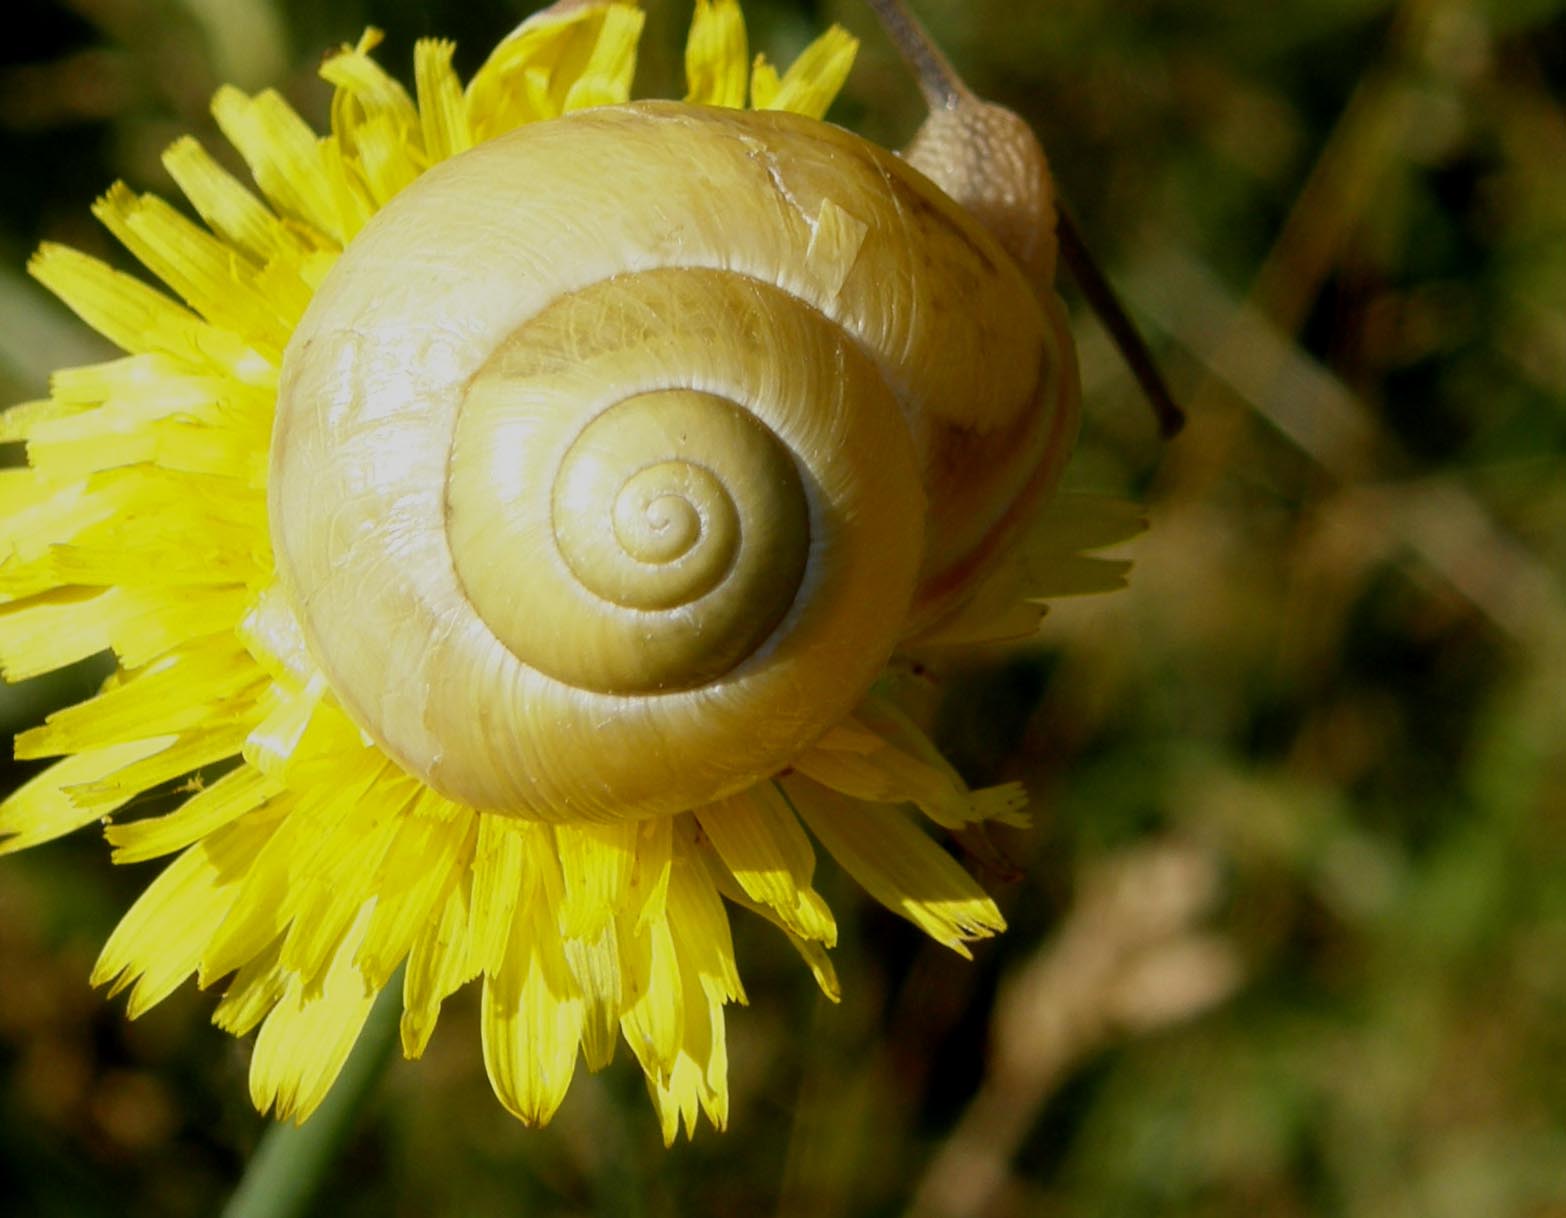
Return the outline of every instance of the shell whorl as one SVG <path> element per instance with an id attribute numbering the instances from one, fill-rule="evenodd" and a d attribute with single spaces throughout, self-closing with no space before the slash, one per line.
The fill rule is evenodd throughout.
<path id="1" fill-rule="evenodd" d="M 827 504 L 812 505 L 796 454 L 815 442 L 809 415 L 834 388 L 810 374 L 772 383 L 757 374 L 761 332 L 769 331 L 775 359 L 800 343 L 836 363 L 841 337 L 818 319 L 786 317 L 794 304 L 762 286 L 715 271 L 654 271 L 608 280 L 562 298 L 501 346 L 470 387 L 457 427 L 448 477 L 448 531 L 457 572 L 471 602 L 510 651 L 528 665 L 575 687 L 611 695 L 694 689 L 724 675 L 765 643 L 793 605 L 805 577 L 812 535 L 825 533 Z M 757 342 L 750 359 L 728 340 L 741 331 Z M 659 314 L 665 307 L 684 320 L 675 330 Z"/>
<path id="2" fill-rule="evenodd" d="M 899 639 L 944 609 L 1026 500 L 1052 479 L 1073 423 L 1074 381 L 1059 322 L 978 226 L 912 170 L 848 133 L 796 117 L 647 104 L 590 111 L 515 132 L 434 168 L 370 222 L 322 285 L 285 354 L 268 494 L 280 581 L 316 660 L 346 711 L 393 757 L 442 793 L 472 806 L 546 819 L 600 819 L 675 813 L 740 789 L 781 768 L 860 699 Z M 982 477 L 957 472 L 977 454 Z"/>
<path id="3" fill-rule="evenodd" d="M 764 642 L 791 607 L 804 576 L 810 536 L 808 502 L 791 452 L 755 416 L 722 398 L 689 390 L 665 389 L 623 399 L 592 420 L 562 454 L 545 515 L 563 565 L 538 564 L 553 576 L 548 582 L 529 565 L 525 597 L 485 577 L 498 568 L 489 538 L 474 537 L 453 552 L 470 600 L 517 658 L 571 685 L 604 693 L 646 693 L 693 688 L 723 675 Z M 554 648 L 552 624 L 564 615 L 575 622 L 572 648 Z M 464 481 L 453 464 L 453 525 L 467 498 L 454 489 Z"/>

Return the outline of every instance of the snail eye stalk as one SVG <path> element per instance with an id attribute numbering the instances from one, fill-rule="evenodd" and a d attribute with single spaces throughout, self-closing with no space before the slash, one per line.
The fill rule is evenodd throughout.
<path id="1" fill-rule="evenodd" d="M 1161 434 L 1166 440 L 1174 438 L 1183 429 L 1186 419 L 1185 413 L 1175 400 L 1160 369 L 1141 332 L 1129 315 L 1118 294 L 1085 244 L 1078 225 L 1069 208 L 1057 197 L 1057 230 L 1062 258 L 1090 306 L 1103 324 L 1137 382 L 1156 419 Z"/>
<path id="2" fill-rule="evenodd" d="M 1051 188 L 1055 227 L 1061 255 L 1091 309 L 1098 316 L 1148 402 L 1164 439 L 1174 438 L 1184 426 L 1185 418 L 1146 342 L 1102 268 L 1085 245 L 1080 228 L 1056 187 Z M 865 0 L 912 71 L 932 114 L 996 108 L 975 96 L 903 0 Z"/>

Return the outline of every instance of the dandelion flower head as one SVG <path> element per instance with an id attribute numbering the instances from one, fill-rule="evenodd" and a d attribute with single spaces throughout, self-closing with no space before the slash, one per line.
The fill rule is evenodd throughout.
<path id="1" fill-rule="evenodd" d="M 601 1069 L 623 1041 L 644 1070 L 665 1138 L 728 1118 L 725 1006 L 746 1001 L 730 935 L 730 907 L 774 922 L 834 999 L 834 916 L 813 885 L 817 843 L 872 896 L 954 951 L 1004 928 L 997 905 L 919 822 L 949 829 L 1022 816 L 1019 786 L 969 790 L 895 699 L 879 687 L 776 779 L 677 815 L 612 823 L 540 822 L 464 807 L 406 773 L 352 721 L 308 651 L 278 589 L 267 515 L 268 448 L 283 353 L 315 290 L 373 214 L 433 165 L 522 125 L 628 99 L 643 16 L 633 4 L 587 3 L 544 12 L 505 38 L 465 86 L 454 72 L 450 42 L 418 43 L 412 96 L 374 60 L 375 32 L 326 59 L 320 74 L 334 87 L 329 132 L 320 136 L 275 92 L 218 91 L 212 113 L 254 179 L 246 185 L 190 137 L 172 144 L 163 160 L 200 222 L 165 201 L 115 184 L 94 214 L 164 288 L 66 247 L 44 245 L 29 270 L 87 323 L 126 352 L 122 359 L 57 372 L 47 397 L 0 414 L 0 441 L 25 442 L 29 466 L 0 472 L 0 668 L 14 681 L 110 650 L 118 665 L 99 693 L 16 738 L 18 758 L 58 758 L 0 806 L 0 855 L 101 822 L 117 863 L 170 859 L 105 944 L 93 977 L 141 1014 L 190 978 L 221 990 L 214 1021 L 237 1036 L 256 1032 L 249 1087 L 257 1108 L 302 1121 L 326 1095 L 379 994 L 403 967 L 401 1041 L 408 1058 L 423 1053 L 447 997 L 479 980 L 484 1063 L 499 1101 L 528 1124 L 549 1120 L 581 1063 Z M 750 57 L 736 0 L 699 0 L 685 53 L 690 102 L 824 115 L 850 69 L 856 42 L 833 27 L 783 72 Z M 1038 621 L 1040 594 L 1114 586 L 1120 565 L 1070 556 L 1070 529 L 1056 533 L 1053 567 L 1035 549 L 950 625 L 953 638 L 1017 634 Z M 167 814 L 137 816 L 133 800 L 198 775 L 193 794 Z"/>

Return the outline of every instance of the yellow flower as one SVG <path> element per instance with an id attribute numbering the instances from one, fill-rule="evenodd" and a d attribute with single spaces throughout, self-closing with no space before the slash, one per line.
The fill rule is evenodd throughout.
<path id="1" fill-rule="evenodd" d="M 744 1001 L 724 902 L 753 910 L 783 929 L 831 998 L 834 917 L 812 885 L 813 837 L 876 898 L 955 950 L 1004 926 L 995 904 L 907 812 L 910 805 L 942 827 L 1020 818 L 1020 788 L 969 791 L 907 716 L 879 694 L 798 760 L 789 776 L 678 816 L 620 825 L 542 824 L 459 806 L 401 771 L 343 713 L 276 591 L 267 515 L 268 445 L 282 353 L 315 289 L 370 216 L 433 164 L 522 124 L 628 98 L 642 16 L 633 5 L 591 3 L 524 22 L 463 88 L 451 66 L 452 44 L 427 40 L 416 46 L 414 98 L 370 59 L 376 33 L 325 61 L 320 74 L 335 87 L 330 134 L 319 138 L 276 92 L 218 91 L 212 110 L 260 189 L 253 194 L 188 137 L 168 148 L 164 162 L 206 227 L 159 200 L 116 184 L 94 208 L 99 220 L 184 303 L 67 247 L 44 246 L 29 269 L 127 357 L 56 373 L 48 397 L 0 415 L 0 441 L 26 441 L 30 468 L 0 470 L 0 668 L 13 681 L 111 649 L 119 666 L 100 693 L 17 738 L 18 758 L 62 757 L 0 806 L 0 855 L 102 820 L 118 863 L 177 855 L 113 932 L 93 975 L 141 1014 L 188 978 L 225 985 L 214 1020 L 235 1035 L 257 1030 L 250 1089 L 258 1108 L 302 1121 L 326 1094 L 380 992 L 404 962 L 402 1048 L 421 1055 L 448 995 L 482 977 L 484 1059 L 497 1096 L 524 1122 L 546 1122 L 562 1101 L 578 1060 L 601 1069 L 622 1035 L 645 1071 L 667 1141 L 703 1111 L 720 1128 L 727 1119 L 724 1005 Z M 736 0 L 700 0 L 686 52 L 691 101 L 824 114 L 848 72 L 856 42 L 839 28 L 825 33 L 784 74 L 749 56 Z M 1040 577 L 1045 552 L 1034 546 L 947 633 L 1025 633 L 1042 611 L 1023 596 L 1114 584 L 1118 565 L 1069 558 Z M 115 820 L 137 795 L 198 772 L 207 779 L 172 813 Z"/>

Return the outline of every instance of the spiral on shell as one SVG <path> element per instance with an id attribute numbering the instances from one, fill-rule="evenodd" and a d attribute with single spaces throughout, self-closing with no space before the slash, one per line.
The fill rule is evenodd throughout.
<path id="1" fill-rule="evenodd" d="M 773 774 L 861 699 L 896 645 L 954 607 L 1056 477 L 1075 425 L 1075 374 L 1060 314 L 960 208 L 896 158 L 834 127 L 795 117 L 638 103 L 523 128 L 434 168 L 372 220 L 323 283 L 285 355 L 269 491 L 279 576 L 313 654 L 347 712 L 410 772 L 467 805 L 543 819 L 640 817 L 687 810 Z"/>

